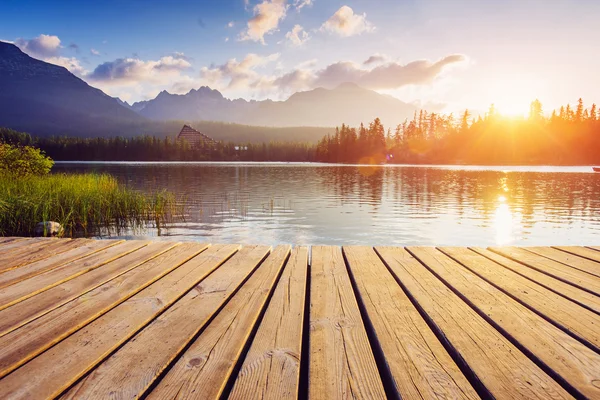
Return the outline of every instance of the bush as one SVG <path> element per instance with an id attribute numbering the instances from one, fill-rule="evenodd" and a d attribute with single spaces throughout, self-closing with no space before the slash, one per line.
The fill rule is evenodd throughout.
<path id="1" fill-rule="evenodd" d="M 0 174 L 7 174 L 19 177 L 23 177 L 33 175 L 44 175 L 49 173 L 54 163 L 52 159 L 46 156 L 43 152 L 36 148 L 28 146 L 21 146 L 4 143 L 0 143 Z"/>

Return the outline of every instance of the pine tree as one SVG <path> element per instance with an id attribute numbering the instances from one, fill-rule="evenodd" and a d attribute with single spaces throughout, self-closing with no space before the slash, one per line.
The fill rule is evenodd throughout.
<path id="1" fill-rule="evenodd" d="M 580 98 L 579 98 L 577 107 L 575 115 L 575 121 L 580 122 L 583 120 L 583 109 L 584 111 L 583 100 Z"/>
<path id="2" fill-rule="evenodd" d="M 592 104 L 592 107 L 591 107 L 589 119 L 592 121 L 596 121 L 597 119 L 597 109 L 596 104 Z"/>

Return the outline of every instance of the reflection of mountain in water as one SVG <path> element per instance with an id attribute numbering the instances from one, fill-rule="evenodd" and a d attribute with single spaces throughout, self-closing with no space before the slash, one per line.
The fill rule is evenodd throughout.
<path id="1" fill-rule="evenodd" d="M 597 241 L 596 234 L 600 234 L 600 180 L 593 174 L 446 170 L 430 168 L 365 167 L 347 166 L 228 166 L 212 164 L 200 166 L 187 165 L 173 166 L 101 166 L 97 169 L 115 174 L 121 181 L 143 190 L 157 190 L 165 188 L 185 197 L 187 214 L 185 223 L 172 227 L 168 234 L 188 237 L 208 236 L 217 241 L 273 243 L 344 244 L 412 244 L 435 245 L 556 244 L 558 234 L 563 244 L 568 236 L 579 244 Z"/>

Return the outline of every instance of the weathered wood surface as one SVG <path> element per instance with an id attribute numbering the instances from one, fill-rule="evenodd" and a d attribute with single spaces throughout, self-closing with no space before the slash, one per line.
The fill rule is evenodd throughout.
<path id="1" fill-rule="evenodd" d="M 31 262 L 21 267 L 10 270 L 0 274 L 0 289 L 29 278 L 77 260 L 122 242 L 115 240 L 99 240 L 95 241 L 83 242 L 86 244 L 79 245 L 75 248 L 56 255 L 51 255 L 48 258 Z M 73 241 L 74 243 L 81 244 L 77 242 Z"/>
<path id="2" fill-rule="evenodd" d="M 600 296 L 600 277 L 589 274 L 576 268 L 571 267 L 550 259 L 538 255 L 521 248 L 508 247 L 504 248 L 491 247 L 490 250 L 539 271 L 587 291 L 597 296 Z"/>
<path id="3" fill-rule="evenodd" d="M 600 297 L 597 293 L 600 252 L 593 247 L 467 248 L 316 247 L 306 248 L 224 245 L 159 242 L 0 238 L 0 324 L 0 398 L 7 399 L 201 398 L 262 399 L 430 398 L 475 399 L 480 397 L 546 399 L 600 397 Z"/>
<path id="4" fill-rule="evenodd" d="M 340 248 L 334 247 L 319 247 L 312 248 L 310 318 L 309 395 L 311 399 L 351 398 L 356 399 L 384 398 L 385 394 L 382 381 L 373 355 Z"/>
<path id="5" fill-rule="evenodd" d="M 600 277 L 600 263 L 580 257 L 566 253 L 556 249 L 545 247 L 527 247 L 526 250 L 566 265 L 566 266 L 574 268 L 591 274 Z"/>
<path id="6" fill-rule="evenodd" d="M 102 266 L 109 262 L 133 252 L 148 244 L 150 242 L 134 241 L 122 243 L 91 255 L 91 256 L 73 262 L 51 270 L 19 282 L 7 287 L 0 289 L 0 310 L 8 307 L 18 302 L 26 299 L 85 273 Z"/>
<path id="7" fill-rule="evenodd" d="M 230 399 L 272 399 L 297 398 L 299 391 L 300 365 L 307 277 L 308 257 L 308 248 L 300 247 L 294 249 L 276 288 L 265 315 L 237 377 Z"/>
<path id="8" fill-rule="evenodd" d="M 600 251 L 594 250 L 586 247 L 576 246 L 554 246 L 553 248 L 584 258 L 588 259 L 593 261 L 600 262 Z"/>
<path id="9" fill-rule="evenodd" d="M 479 277 L 439 251 L 432 248 L 409 248 L 410 252 L 451 288 L 461 293 L 481 315 L 504 330 L 522 346 L 529 350 L 534 356 L 571 385 L 580 393 L 591 398 L 600 398 L 600 387 L 596 387 L 593 382 L 600 379 L 600 355 L 504 293 Z M 593 322 L 586 326 L 592 329 Z M 589 333 L 596 339 L 594 332 Z M 582 329 L 587 325 L 584 322 Z"/>
<path id="10" fill-rule="evenodd" d="M 475 247 L 470 249 L 475 252 L 518 274 L 558 294 L 563 296 L 572 301 L 597 313 L 600 313 L 600 297 L 572 285 L 563 281 L 532 268 L 491 251 L 484 249 Z"/>
<path id="11" fill-rule="evenodd" d="M 365 307 L 381 346 L 396 386 L 402 398 L 433 398 L 474 399 L 478 396 L 453 360 L 385 266 L 371 247 L 343 247 L 361 300 Z"/>
<path id="12" fill-rule="evenodd" d="M 560 385 L 543 371 L 505 337 L 425 267 L 406 250 L 401 248 L 378 247 L 376 249 L 393 273 L 429 317 L 434 325 L 443 333 L 454 349 L 467 364 L 477 378 L 494 397 L 546 399 L 572 398 Z"/>

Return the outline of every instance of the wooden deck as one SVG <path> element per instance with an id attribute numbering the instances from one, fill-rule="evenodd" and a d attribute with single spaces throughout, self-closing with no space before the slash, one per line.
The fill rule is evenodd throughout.
<path id="1" fill-rule="evenodd" d="M 445 399 L 509 398 L 546 399 L 581 398 L 600 399 L 600 247 L 463 248 L 397 247 L 275 247 L 139 241 L 0 238 L 0 399 L 130 399 L 134 398 L 331 399 L 362 398 Z"/>

